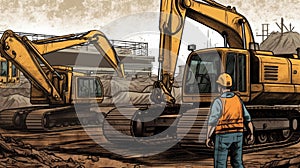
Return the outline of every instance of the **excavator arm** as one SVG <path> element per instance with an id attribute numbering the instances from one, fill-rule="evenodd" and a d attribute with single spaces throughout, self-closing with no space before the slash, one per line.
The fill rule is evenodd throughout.
<path id="1" fill-rule="evenodd" d="M 234 8 L 226 7 L 212 0 L 203 0 L 207 3 L 200 2 L 193 0 L 161 0 L 161 9 L 159 29 L 160 29 L 160 41 L 159 64 L 158 81 L 154 85 L 155 88 L 160 88 L 161 90 L 152 92 L 151 99 L 156 102 L 162 101 L 163 99 L 169 103 L 175 103 L 175 100 L 171 93 L 174 80 L 174 74 L 177 62 L 182 36 L 186 16 L 196 21 L 213 29 L 219 33 L 224 37 L 224 42 L 225 46 L 229 45 L 230 47 L 248 49 L 254 41 L 253 35 L 249 24 L 245 17 L 238 13 Z"/>
<path id="2" fill-rule="evenodd" d="M 245 17 L 237 12 L 234 8 L 224 6 L 212 0 L 204 0 L 207 4 L 191 0 L 190 3 L 190 7 L 187 8 L 187 12 L 186 16 L 204 25 L 205 25 L 221 34 L 224 38 L 225 46 L 226 48 L 226 42 L 232 48 L 238 48 L 249 49 L 250 45 L 254 40 L 251 28 L 249 23 Z"/>
<path id="3" fill-rule="evenodd" d="M 47 39 L 39 40 L 32 41 L 28 40 L 26 36 L 23 37 L 23 39 L 31 48 L 36 50 L 42 55 L 63 49 L 78 45 L 87 44 L 85 43 L 93 44 L 98 51 L 106 60 L 116 71 L 120 77 L 124 77 L 125 76 L 124 72 L 124 68 L 122 63 L 120 63 L 119 57 L 107 38 L 103 33 L 97 30 L 93 30 L 83 33 L 66 35 L 64 36 L 60 36 Z"/>
<path id="4" fill-rule="evenodd" d="M 30 41 L 26 36 L 21 37 L 10 30 L 6 30 L 3 34 L 1 38 L 0 45 L 0 51 L 2 56 L 11 61 L 15 66 L 21 70 L 24 74 L 31 82 L 45 93 L 47 93 L 49 98 L 51 102 L 57 102 L 55 103 L 63 102 L 61 96 L 58 91 L 52 83 L 48 76 L 44 71 L 40 63 L 44 64 L 52 73 L 62 79 L 63 77 L 46 61 L 42 55 L 59 50 L 71 47 L 77 45 L 88 43 L 93 43 L 99 52 L 110 64 L 118 73 L 118 75 L 124 77 L 124 71 L 123 66 L 120 61 L 115 51 L 107 39 L 104 34 L 98 31 L 88 31 L 90 32 L 75 35 L 75 34 L 64 36 L 55 37 L 47 39 L 34 41 Z"/>

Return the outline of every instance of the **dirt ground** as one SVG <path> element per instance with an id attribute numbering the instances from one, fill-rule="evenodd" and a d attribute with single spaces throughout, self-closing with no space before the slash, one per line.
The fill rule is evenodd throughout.
<path id="1" fill-rule="evenodd" d="M 126 167 L 130 168 L 136 166 L 132 164 L 125 163 L 115 160 L 107 158 L 103 158 L 98 156 L 82 155 L 70 154 L 54 152 L 49 151 L 45 150 L 39 150 L 29 144 L 26 144 L 21 141 L 8 137 L 4 137 L 0 136 L 0 167 L 10 167 L 14 168 L 17 167 L 21 168 L 30 167 L 41 167 L 72 168 L 79 168 L 110 167 Z"/>
<path id="2" fill-rule="evenodd" d="M 0 158 L 0 168 L 4 168 L 9 167 L 13 168 L 18 167 L 22 168 L 25 167 L 34 168 L 38 167 L 77 168 L 119 167 L 130 168 L 164 167 L 171 168 L 205 168 L 213 167 L 213 160 L 212 156 L 188 152 L 183 149 L 172 149 L 163 153 L 148 157 L 142 157 L 131 159 L 125 159 L 119 156 L 107 154 L 103 155 L 103 149 L 88 137 L 84 130 L 72 130 L 55 133 L 35 133 L 11 131 L 0 129 Z M 285 148 L 267 150 L 243 155 L 245 167 L 299 167 L 300 159 L 300 144 L 296 144 Z M 104 85 L 110 85 L 121 92 L 112 93 L 108 90 L 105 90 L 106 98 L 105 100 L 108 104 L 112 102 L 110 95 L 119 95 L 119 100 L 125 101 L 123 93 L 129 92 L 135 97 L 139 96 L 139 99 L 134 99 L 137 103 L 147 101 L 149 96 L 149 88 L 153 81 L 149 79 L 146 83 L 142 80 L 144 85 L 137 83 L 142 81 L 136 81 L 133 85 L 131 81 L 115 82 L 111 82 L 109 78 L 103 81 Z M 0 105 L 0 109 L 11 107 L 17 107 L 30 105 L 29 98 L 29 90 L 30 86 L 28 82 L 24 81 L 16 88 L 1 89 Z M 128 100 L 132 100 L 131 97 L 125 96 Z"/>

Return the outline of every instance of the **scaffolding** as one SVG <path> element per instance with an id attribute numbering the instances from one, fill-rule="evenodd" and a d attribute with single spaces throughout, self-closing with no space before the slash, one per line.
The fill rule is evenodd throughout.
<path id="1" fill-rule="evenodd" d="M 262 41 L 263 41 L 267 38 L 268 38 L 270 34 L 269 33 L 269 24 L 262 24 L 262 34 L 260 35 L 257 34 L 257 36 L 261 36 L 262 37 Z"/>
<path id="2" fill-rule="evenodd" d="M 279 23 L 276 22 L 276 24 L 280 30 L 280 33 L 283 34 L 286 29 L 286 32 L 291 32 L 293 31 L 295 27 L 294 28 L 290 22 L 289 27 L 289 29 L 284 23 L 284 18 L 281 18 L 281 22 Z M 256 34 L 256 36 L 260 36 L 262 37 L 262 41 L 264 41 L 268 36 L 269 38 L 270 33 L 269 35 L 269 24 L 262 24 L 262 34 L 258 35 L 260 34 Z"/>
<path id="3" fill-rule="evenodd" d="M 129 54 L 137 56 L 148 56 L 148 43 L 140 42 L 127 41 L 117 40 L 110 40 L 110 41 L 114 47 L 119 53 L 120 54 L 122 54 L 122 52 L 125 52 L 125 56 L 127 54 Z"/>

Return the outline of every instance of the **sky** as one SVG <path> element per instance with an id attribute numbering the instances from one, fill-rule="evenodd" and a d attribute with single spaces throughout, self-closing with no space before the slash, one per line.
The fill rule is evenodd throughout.
<path id="1" fill-rule="evenodd" d="M 128 40 L 140 41 L 149 43 L 149 54 L 156 57 L 158 53 L 159 39 L 158 20 L 160 5 L 160 0 L 55 0 L 0 0 L 0 18 L 0 30 L 12 29 L 13 31 L 43 34 L 60 35 L 83 32 L 94 29 L 103 31 L 109 39 Z M 280 31 L 275 22 L 280 23 L 281 17 L 283 17 L 287 26 L 291 23 L 295 31 L 300 32 L 300 15 L 296 13 L 300 10 L 300 0 L 218 0 L 216 1 L 226 6 L 230 5 L 236 7 L 237 11 L 245 16 L 251 25 L 256 42 L 261 42 L 261 38 L 254 35 L 261 34 L 262 28 L 261 24 L 269 24 L 269 32 L 274 31 Z M 191 20 L 187 20 L 185 26 L 179 60 L 179 64 L 183 65 L 187 56 L 189 53 L 186 48 L 188 44 L 196 44 L 198 49 L 217 46 L 222 46 L 222 38 L 215 32 Z M 158 65 L 154 63 L 154 68 Z"/>
<path id="2" fill-rule="evenodd" d="M 11 29 L 15 31 L 20 31 L 36 33 L 55 34 L 67 34 L 71 32 L 86 31 L 92 29 L 99 29 L 109 23 L 120 18 L 133 14 L 148 12 L 159 12 L 160 0 L 0 0 L 1 6 L 0 4 L 1 13 L 0 30 Z M 300 16 L 296 14 L 300 7 L 300 0 L 218 0 L 217 2 L 221 3 L 226 6 L 235 6 L 238 12 L 244 15 L 249 21 L 252 27 L 254 34 L 257 32 L 261 33 L 261 23 L 270 23 L 270 29 L 277 31 L 278 29 L 275 22 L 280 22 L 280 18 L 284 17 L 286 24 L 292 23 L 295 27 L 295 31 L 300 31 L 300 22 L 297 22 Z"/>

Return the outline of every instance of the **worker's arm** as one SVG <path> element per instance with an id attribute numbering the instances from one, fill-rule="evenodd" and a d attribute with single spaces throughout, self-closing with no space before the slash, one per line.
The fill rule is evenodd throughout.
<path id="1" fill-rule="evenodd" d="M 206 139 L 210 139 L 216 127 L 214 126 L 208 126 L 207 134 Z"/>
<path id="2" fill-rule="evenodd" d="M 247 131 L 248 129 L 249 135 L 247 137 L 248 141 L 253 142 L 254 140 L 254 133 L 253 135 L 254 129 L 253 124 L 251 121 L 246 124 Z"/>
<path id="3" fill-rule="evenodd" d="M 214 144 L 211 138 L 212 135 L 215 129 L 215 126 L 208 126 L 208 129 L 206 138 L 206 142 L 205 142 L 207 147 L 212 148 L 213 148 Z"/>
<path id="4" fill-rule="evenodd" d="M 248 141 L 252 141 L 250 142 L 254 141 L 254 133 L 253 135 L 254 129 L 253 124 L 251 120 L 251 117 L 249 113 L 244 104 L 242 104 L 243 106 L 244 117 L 246 128 L 249 133 L 248 138 L 247 136 Z"/>
<path id="5" fill-rule="evenodd" d="M 208 122 L 208 128 L 206 136 L 206 146 L 210 148 L 214 147 L 213 146 L 213 143 L 211 137 L 213 133 L 214 132 L 219 119 L 221 117 L 222 107 L 222 103 L 220 99 L 216 99 L 212 104 L 210 111 L 210 114 Z"/>

